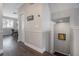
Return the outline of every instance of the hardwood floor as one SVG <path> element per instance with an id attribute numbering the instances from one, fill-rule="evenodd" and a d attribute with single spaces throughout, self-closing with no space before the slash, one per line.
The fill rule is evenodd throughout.
<path id="1" fill-rule="evenodd" d="M 62 54 L 58 52 L 55 52 L 54 55 L 59 56 L 68 56 L 63 54 Z"/>
<path id="2" fill-rule="evenodd" d="M 26 46 L 21 42 L 17 42 L 17 39 L 12 37 L 13 36 L 5 36 L 3 40 L 3 47 L 4 51 L 3 56 L 50 56 L 52 55 L 46 52 L 42 54 Z"/>
<path id="3" fill-rule="evenodd" d="M 37 51 L 36 51 L 29 47 L 24 45 L 22 42 L 17 42 L 17 39 L 11 36 L 4 36 L 3 39 L 3 47 L 4 53 L 0 55 L 5 56 L 67 56 L 62 54 L 61 54 L 57 52 L 56 52 L 53 54 L 51 54 L 47 52 L 45 52 L 42 54 Z"/>

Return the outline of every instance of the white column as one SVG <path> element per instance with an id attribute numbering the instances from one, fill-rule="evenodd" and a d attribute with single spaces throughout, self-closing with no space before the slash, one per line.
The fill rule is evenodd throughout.
<path id="1" fill-rule="evenodd" d="M 77 26 L 73 27 L 73 38 L 72 51 L 72 55 L 77 56 L 79 56 L 79 27 L 75 27 Z"/>

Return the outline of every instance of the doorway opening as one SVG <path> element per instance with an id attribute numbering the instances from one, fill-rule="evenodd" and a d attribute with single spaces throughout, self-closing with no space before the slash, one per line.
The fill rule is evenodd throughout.
<path id="1" fill-rule="evenodd" d="M 53 45 L 54 43 L 53 47 L 54 45 L 53 50 L 54 54 L 59 55 L 64 55 L 62 56 L 66 55 L 70 55 L 71 53 L 71 42 L 72 44 L 71 36 L 71 32 L 72 30 L 70 26 L 70 17 L 65 17 L 58 19 L 54 20 L 55 23 L 53 28 L 52 29 L 54 30 L 51 30 L 55 33 L 53 33 L 54 37 L 53 40 L 54 38 L 53 42 L 54 40 Z M 52 45 L 51 44 L 51 46 L 52 46 Z"/>

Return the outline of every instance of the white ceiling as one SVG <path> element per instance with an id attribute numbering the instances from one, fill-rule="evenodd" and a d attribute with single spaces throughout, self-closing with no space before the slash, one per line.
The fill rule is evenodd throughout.
<path id="1" fill-rule="evenodd" d="M 17 18 L 18 18 L 18 14 L 17 11 L 18 13 L 18 8 L 24 4 L 22 3 L 4 3 L 3 6 L 3 15 L 6 16 Z M 70 4 L 66 3 L 62 4 L 63 3 L 59 4 L 61 3 L 50 3 L 49 5 L 51 13 L 61 10 L 67 9 L 68 8 L 79 7 L 79 3 L 74 4 L 76 3 L 68 3 Z M 17 12 L 16 13 L 16 14 L 13 13 Z"/>
<path id="2" fill-rule="evenodd" d="M 51 13 L 53 13 L 59 11 L 60 11 L 71 8 L 75 8 L 79 7 L 79 3 L 49 3 L 49 5 Z"/>
<path id="3" fill-rule="evenodd" d="M 17 11 L 18 13 L 18 8 L 24 4 L 22 3 L 4 3 L 3 6 L 3 16 L 13 17 L 14 18 L 18 18 L 18 14 Z M 15 13 L 16 13 L 16 14 L 15 15 Z"/>

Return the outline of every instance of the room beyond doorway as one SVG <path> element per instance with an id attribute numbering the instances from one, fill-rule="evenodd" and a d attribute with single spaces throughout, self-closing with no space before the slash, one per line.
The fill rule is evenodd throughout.
<path id="1" fill-rule="evenodd" d="M 54 51 L 60 53 L 64 54 L 65 55 L 70 55 L 71 53 L 70 54 L 71 49 L 70 51 L 71 47 L 71 29 L 69 19 L 70 21 L 70 17 L 63 17 L 65 18 L 58 19 L 57 18 L 56 23 L 54 27 L 54 39 L 55 37 L 54 44 Z"/>

